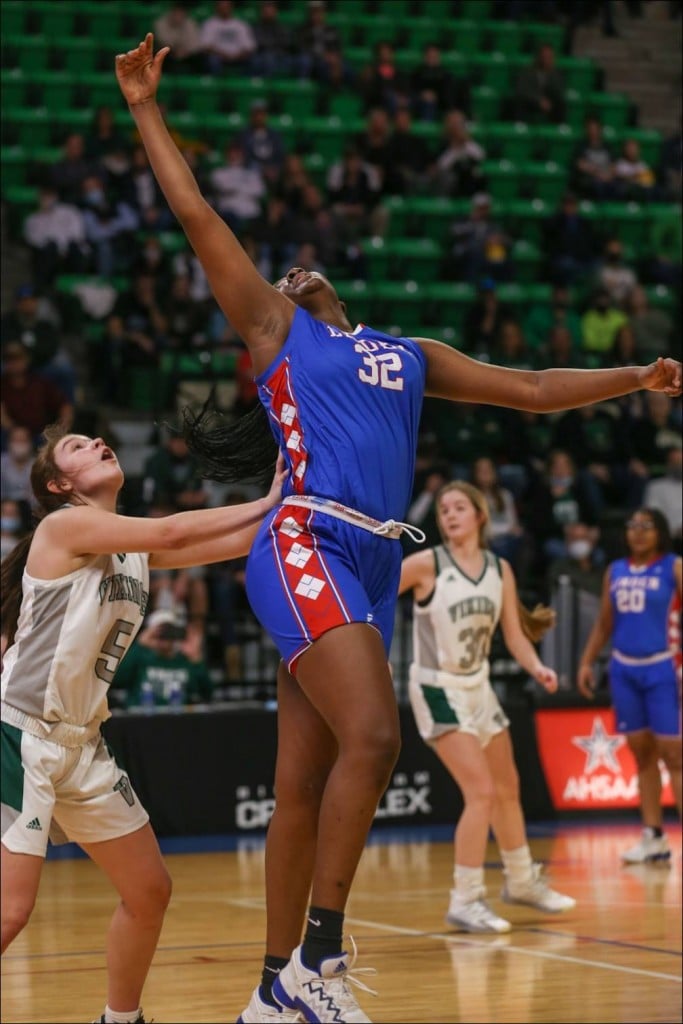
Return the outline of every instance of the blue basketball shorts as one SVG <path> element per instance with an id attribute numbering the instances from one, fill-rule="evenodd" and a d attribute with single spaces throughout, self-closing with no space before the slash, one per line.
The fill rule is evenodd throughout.
<path id="1" fill-rule="evenodd" d="M 329 630 L 351 622 L 367 622 L 379 631 L 388 657 L 392 637 L 403 549 L 398 540 L 376 536 L 364 529 L 310 508 L 291 506 L 280 506 L 266 517 L 254 541 L 247 561 L 246 580 L 247 596 L 256 617 L 275 643 L 290 672 L 295 675 L 298 660 L 313 642 Z"/>
<path id="2" fill-rule="evenodd" d="M 659 736 L 680 736 L 681 726 L 681 710 L 679 680 L 674 657 L 651 664 L 637 665 L 625 664 L 612 656 L 609 667 L 610 686 L 618 732 L 631 732 L 648 729 Z"/>

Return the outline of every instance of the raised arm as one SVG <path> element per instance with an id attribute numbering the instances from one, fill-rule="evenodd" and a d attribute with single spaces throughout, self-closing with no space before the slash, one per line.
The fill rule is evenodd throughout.
<path id="1" fill-rule="evenodd" d="M 256 374 L 267 368 L 286 338 L 295 312 L 295 305 L 263 279 L 233 233 L 202 196 L 193 175 L 167 129 L 156 101 L 156 94 L 161 76 L 163 62 L 170 48 L 165 47 L 153 55 L 153 34 L 149 33 L 135 50 L 116 56 L 116 77 L 136 124 L 156 178 L 173 212 L 182 226 L 205 271 L 215 298 L 231 324 L 249 348 Z"/>
<path id="2" fill-rule="evenodd" d="M 541 413 L 565 410 L 613 398 L 642 389 L 662 391 L 672 396 L 681 395 L 681 363 L 669 358 L 660 358 L 647 366 L 592 370 L 564 369 L 536 371 L 517 370 L 479 362 L 435 340 L 416 338 L 427 358 L 426 394 L 431 397 L 502 406 Z"/>

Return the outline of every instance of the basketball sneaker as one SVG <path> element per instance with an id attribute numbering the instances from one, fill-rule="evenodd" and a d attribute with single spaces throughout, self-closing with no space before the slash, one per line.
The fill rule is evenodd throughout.
<path id="1" fill-rule="evenodd" d="M 666 835 L 656 836 L 650 827 L 644 827 L 640 841 L 621 855 L 622 862 L 626 864 L 635 864 L 670 860 L 671 852 Z"/>
<path id="2" fill-rule="evenodd" d="M 345 952 L 321 960 L 316 971 L 303 965 L 300 946 L 295 949 L 290 960 L 275 979 L 273 986 L 273 996 L 288 1010 L 299 1009 L 307 1022 L 358 1024 L 371 1024 L 370 1019 L 360 1007 L 351 988 L 351 984 L 376 996 L 376 992 L 359 979 L 358 974 L 376 973 L 374 968 L 354 968 L 357 952 L 352 938 L 353 956 Z"/>
<path id="3" fill-rule="evenodd" d="M 483 890 L 478 894 L 473 892 L 474 898 L 464 899 L 454 888 L 451 892 L 449 908 L 446 917 L 446 922 L 458 930 L 476 933 L 504 933 L 511 930 L 511 924 L 506 920 L 497 916 L 491 909 L 483 898 Z"/>
<path id="4" fill-rule="evenodd" d="M 135 1024 L 145 1024 L 145 1020 L 141 1009 L 139 1016 L 136 1019 Z M 102 1014 L 100 1018 L 91 1024 L 106 1024 L 105 1014 Z M 149 1024 L 153 1024 L 153 1019 L 146 1023 Z"/>
<path id="5" fill-rule="evenodd" d="M 294 1024 L 306 1020 L 298 1010 L 286 1009 L 280 1006 L 275 1007 L 261 999 L 260 985 L 253 992 L 248 1006 L 237 1019 L 237 1024 Z"/>
<path id="6" fill-rule="evenodd" d="M 573 909 L 576 905 L 576 900 L 550 888 L 543 876 L 543 869 L 541 864 L 535 863 L 532 867 L 531 877 L 525 881 L 512 883 L 507 876 L 501 894 L 503 902 L 525 904 L 547 913 L 559 913 Z"/>

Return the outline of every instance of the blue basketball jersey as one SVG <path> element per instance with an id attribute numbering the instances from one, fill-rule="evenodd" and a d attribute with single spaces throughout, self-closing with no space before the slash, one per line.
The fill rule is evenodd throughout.
<path id="1" fill-rule="evenodd" d="M 630 657 L 643 658 L 680 646 L 680 607 L 674 570 L 676 555 L 666 554 L 646 566 L 633 566 L 628 558 L 617 560 L 610 565 L 610 594 L 613 616 L 612 644 L 614 649 Z"/>
<path id="2" fill-rule="evenodd" d="M 332 499 L 378 519 L 402 519 L 406 513 L 413 483 L 416 445 L 425 383 L 426 359 L 419 345 L 410 339 L 388 336 L 361 324 L 351 333 L 317 320 L 299 306 L 284 346 L 269 367 L 256 378 L 259 396 L 269 416 L 274 435 L 289 462 L 290 474 L 282 494 L 307 494 Z"/>

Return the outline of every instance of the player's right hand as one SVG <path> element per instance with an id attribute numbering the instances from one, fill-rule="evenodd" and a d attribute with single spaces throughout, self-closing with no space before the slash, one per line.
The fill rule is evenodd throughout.
<path id="1" fill-rule="evenodd" d="M 578 670 L 577 683 L 580 693 L 586 698 L 591 700 L 594 699 L 594 693 L 596 682 L 592 666 L 588 665 L 580 665 Z"/>
<path id="2" fill-rule="evenodd" d="M 153 35 L 149 32 L 136 49 L 117 55 L 115 59 L 116 76 L 123 94 L 130 107 L 154 99 L 159 83 L 164 59 L 170 51 L 170 47 L 164 47 L 155 56 L 153 52 Z"/>

